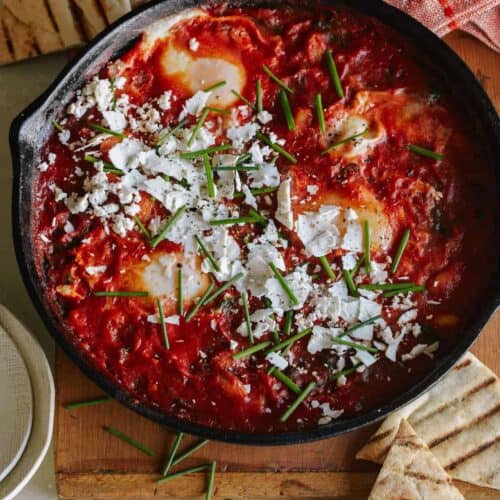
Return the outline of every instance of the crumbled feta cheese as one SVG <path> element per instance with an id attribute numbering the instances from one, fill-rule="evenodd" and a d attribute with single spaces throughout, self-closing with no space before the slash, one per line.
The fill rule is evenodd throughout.
<path id="1" fill-rule="evenodd" d="M 272 116 L 268 111 L 264 110 L 261 110 L 257 115 L 257 120 L 263 125 L 268 123 L 272 120 Z"/>
<path id="2" fill-rule="evenodd" d="M 110 130 L 117 132 L 122 132 L 125 128 L 127 124 L 127 121 L 124 115 L 119 111 L 103 111 L 102 114 Z"/>
<path id="3" fill-rule="evenodd" d="M 401 356 L 401 360 L 404 362 L 414 359 L 425 352 L 429 345 L 425 344 L 417 344 L 412 348 L 410 352 Z"/>
<path id="4" fill-rule="evenodd" d="M 106 271 L 107 267 L 108 266 L 103 265 L 101 266 L 89 266 L 85 267 L 85 271 L 91 276 L 93 276 L 104 273 Z"/>
<path id="5" fill-rule="evenodd" d="M 189 40 L 189 48 L 192 52 L 196 52 L 199 48 L 199 41 L 195 38 L 194 37 Z"/>
<path id="6" fill-rule="evenodd" d="M 173 91 L 169 90 L 163 93 L 158 99 L 158 105 L 162 111 L 167 111 L 171 109 L 172 92 Z"/>
<path id="7" fill-rule="evenodd" d="M 319 186 L 315 185 L 308 185 L 306 189 L 308 194 L 315 196 L 319 190 Z"/>
<path id="8" fill-rule="evenodd" d="M 417 309 L 412 309 L 408 311 L 407 311 L 400 315 L 397 322 L 401 326 L 411 322 L 415 321 L 418 315 L 418 313 Z"/>
<path id="9" fill-rule="evenodd" d="M 280 184 L 277 194 L 277 209 L 275 214 L 275 218 L 290 230 L 293 229 L 293 215 L 291 203 L 291 180 L 292 179 L 288 178 Z"/>
<path id="10" fill-rule="evenodd" d="M 210 98 L 211 92 L 206 92 L 201 90 L 196 92 L 193 96 L 185 101 L 183 109 L 179 116 L 179 120 L 182 120 L 188 116 L 188 115 L 199 116 L 206 105 L 209 98 Z"/>
<path id="11" fill-rule="evenodd" d="M 47 162 L 41 162 L 37 167 L 40 172 L 46 172 L 48 170 L 49 166 Z"/>
<path id="12" fill-rule="evenodd" d="M 266 360 L 271 364 L 281 370 L 287 369 L 288 365 L 288 361 L 282 356 L 278 353 L 274 352 L 271 352 L 266 355 Z"/>

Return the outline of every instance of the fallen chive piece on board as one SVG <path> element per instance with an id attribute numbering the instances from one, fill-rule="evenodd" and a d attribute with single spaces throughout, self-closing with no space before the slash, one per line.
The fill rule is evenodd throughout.
<path id="1" fill-rule="evenodd" d="M 325 53 L 327 63 L 328 67 L 333 83 L 336 93 L 339 98 L 344 98 L 344 93 L 339 75 L 337 69 L 333 56 L 331 49 L 327 49 Z"/>
<path id="2" fill-rule="evenodd" d="M 211 92 L 226 85 L 226 80 L 222 80 L 204 89 L 203 88 L 204 92 Z"/>
<path id="3" fill-rule="evenodd" d="M 287 126 L 289 131 L 295 130 L 295 124 L 293 116 L 288 98 L 287 94 L 284 90 L 280 90 L 280 102 L 284 113 Z"/>
<path id="4" fill-rule="evenodd" d="M 351 295 L 355 297 L 359 296 L 359 294 L 354 283 L 351 273 L 346 269 L 343 269 L 342 271 L 345 282 L 349 291 Z"/>
<path id="5" fill-rule="evenodd" d="M 332 280 L 336 280 L 336 276 L 332 269 L 330 264 L 328 261 L 326 256 L 323 256 L 319 257 L 320 262 L 323 268 L 327 274 Z"/>
<path id="6" fill-rule="evenodd" d="M 363 364 L 360 362 L 355 365 L 349 368 L 344 369 L 332 375 L 331 379 L 329 379 L 333 382 L 334 382 L 341 378 L 342 376 L 346 377 L 354 372 Z"/>
<path id="7" fill-rule="evenodd" d="M 271 347 L 268 352 L 275 352 L 292 345 L 297 341 L 306 336 L 312 333 L 312 328 L 308 328 L 304 330 L 303 330 L 283 341 Z"/>
<path id="8" fill-rule="evenodd" d="M 233 355 L 233 360 L 237 360 L 250 356 L 255 353 L 265 349 L 269 347 L 272 343 L 270 341 L 266 341 L 258 344 L 255 344 Z"/>
<path id="9" fill-rule="evenodd" d="M 175 457 L 172 463 L 172 467 L 178 464 L 204 446 L 209 443 L 209 440 L 203 440 L 198 442 L 190 448 L 186 450 L 179 455 Z"/>
<path id="10" fill-rule="evenodd" d="M 97 398 L 93 400 L 72 403 L 65 405 L 64 406 L 65 409 L 70 410 L 79 408 L 83 407 L 92 406 L 104 403 L 113 401 L 112 397 L 107 396 L 105 397 Z"/>
<path id="11" fill-rule="evenodd" d="M 183 281 L 182 266 L 179 266 L 178 270 L 177 271 L 177 290 L 178 294 L 177 301 L 177 311 L 179 315 L 179 316 L 183 316 L 184 312 L 183 301 Z"/>
<path id="12" fill-rule="evenodd" d="M 203 295 L 202 296 L 196 303 L 192 310 L 188 313 L 186 317 L 186 321 L 190 321 L 197 313 L 201 307 L 202 307 L 206 300 L 208 298 L 215 287 L 215 282 L 214 284 L 213 279 Z"/>
<path id="13" fill-rule="evenodd" d="M 231 92 L 244 103 L 248 106 L 253 110 L 256 111 L 256 107 L 246 98 L 242 95 L 233 89 Z"/>
<path id="14" fill-rule="evenodd" d="M 409 241 L 410 235 L 410 229 L 407 228 L 404 232 L 402 237 L 398 245 L 391 267 L 391 273 L 395 273 L 398 267 L 403 254 Z"/>
<path id="15" fill-rule="evenodd" d="M 369 224 L 369 220 L 363 220 L 363 235 L 364 257 L 365 268 L 368 274 L 371 270 L 371 233 Z"/>
<path id="16" fill-rule="evenodd" d="M 287 296 L 292 303 L 292 304 L 297 305 L 300 303 L 285 279 L 277 268 L 273 262 L 271 262 L 268 264 L 276 280 L 277 280 Z"/>
<path id="17" fill-rule="evenodd" d="M 211 161 L 207 153 L 203 157 L 205 174 L 207 179 L 208 191 L 208 197 L 210 198 L 214 198 L 215 196 L 216 191 L 214 181 L 212 168 Z"/>
<path id="18" fill-rule="evenodd" d="M 170 217 L 161 233 L 154 238 L 149 242 L 154 249 L 161 241 L 163 241 L 171 228 L 182 216 L 186 212 L 186 207 L 185 205 L 181 207 Z"/>
<path id="19" fill-rule="evenodd" d="M 286 386 L 291 390 L 297 394 L 301 392 L 300 388 L 296 385 L 294 381 L 291 379 L 285 374 L 277 368 L 273 367 L 272 371 L 269 373 L 279 380 Z"/>
<path id="20" fill-rule="evenodd" d="M 257 113 L 263 111 L 263 102 L 262 87 L 262 83 L 260 79 L 258 79 L 256 83 L 256 109 Z"/>
<path id="21" fill-rule="evenodd" d="M 272 72 L 268 66 L 264 65 L 262 67 L 264 71 L 267 75 L 272 80 L 279 86 L 284 90 L 290 93 L 290 94 L 294 94 L 294 91 L 279 78 Z"/>
<path id="22" fill-rule="evenodd" d="M 89 124 L 89 127 L 96 131 L 110 135 L 123 139 L 126 138 L 124 134 L 120 132 L 114 131 L 110 129 L 97 124 Z"/>
<path id="23" fill-rule="evenodd" d="M 167 459 L 162 469 L 162 476 L 166 476 L 172 465 L 172 463 L 179 447 L 184 436 L 184 432 L 180 432 L 178 433 L 177 433 L 176 437 L 167 457 Z"/>
<path id="24" fill-rule="evenodd" d="M 318 93 L 315 97 L 315 105 L 317 117 L 319 128 L 321 133 L 325 133 L 326 132 L 326 128 L 322 98 L 321 94 Z"/>
<path id="25" fill-rule="evenodd" d="M 210 500 L 212 496 L 213 489 L 215 476 L 216 468 L 216 462 L 217 461 L 213 460 L 210 465 L 210 469 L 207 487 L 206 497 L 205 498 L 206 500 Z"/>
<path id="26" fill-rule="evenodd" d="M 371 353 L 377 353 L 378 349 L 361 344 L 353 342 L 337 337 L 333 337 L 331 340 L 333 343 L 343 345 L 359 350 L 365 351 Z"/>
<path id="27" fill-rule="evenodd" d="M 215 271 L 219 272 L 220 268 L 217 262 L 212 254 L 207 248 L 201 239 L 198 235 L 194 235 L 194 237 L 200 248 L 200 249 L 207 259 Z"/>
<path id="28" fill-rule="evenodd" d="M 114 428 L 107 426 L 103 426 L 103 430 L 132 446 L 146 454 L 150 456 L 155 456 L 155 452 L 140 443 Z"/>
<path id="29" fill-rule="evenodd" d="M 304 390 L 300 393 L 296 399 L 284 414 L 280 418 L 280 422 L 285 422 L 296 410 L 300 405 L 308 396 L 314 389 L 316 385 L 315 382 L 310 382 Z"/>
<path id="30" fill-rule="evenodd" d="M 256 137 L 266 144 L 293 164 L 297 164 L 297 159 L 277 143 L 273 142 L 270 138 L 259 131 L 256 132 Z"/>
<path id="31" fill-rule="evenodd" d="M 426 157 L 431 158 L 437 160 L 441 160 L 443 159 L 443 155 L 434 151 L 427 149 L 417 145 L 409 144 L 408 149 L 412 152 L 420 155 Z"/>
<path id="32" fill-rule="evenodd" d="M 193 130 L 188 140 L 187 145 L 189 147 L 191 147 L 195 140 L 209 113 L 209 111 L 206 107 L 202 112 L 202 113 Z"/>
<path id="33" fill-rule="evenodd" d="M 223 285 L 208 296 L 205 301 L 204 304 L 208 304 L 214 300 L 222 294 L 228 289 L 237 281 L 243 277 L 243 273 L 241 272 L 240 272 L 223 284 Z"/>
<path id="34" fill-rule="evenodd" d="M 328 153 L 334 149 L 355 139 L 362 136 L 367 132 L 368 128 L 367 128 L 361 132 L 358 133 L 346 138 L 336 142 L 332 144 L 327 148 L 321 152 L 321 155 L 324 155 Z"/>
<path id="35" fill-rule="evenodd" d="M 146 291 L 97 291 L 92 294 L 97 297 L 146 297 L 150 294 Z"/>
<path id="36" fill-rule="evenodd" d="M 246 292 L 241 293 L 242 300 L 246 327 L 247 333 L 248 336 L 251 344 L 254 344 L 254 340 L 253 335 L 251 323 L 249 310 L 248 297 Z"/>
<path id="37" fill-rule="evenodd" d="M 170 347 L 167 331 L 164 315 L 163 308 L 160 300 L 158 297 L 157 301 L 157 305 L 159 316 L 162 334 L 163 338 L 164 346 L 167 349 L 171 348 Z"/>
<path id="38" fill-rule="evenodd" d="M 162 479 L 156 480 L 157 484 L 161 484 L 176 478 L 181 477 L 188 474 L 193 473 L 199 472 L 207 470 L 210 466 L 206 464 L 204 465 L 198 466 L 182 470 L 171 474 L 161 478 Z"/>

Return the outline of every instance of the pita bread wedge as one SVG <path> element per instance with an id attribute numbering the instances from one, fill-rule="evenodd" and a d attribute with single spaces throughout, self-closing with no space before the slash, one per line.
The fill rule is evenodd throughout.
<path id="1" fill-rule="evenodd" d="M 105 13 L 108 24 L 113 22 L 127 13 L 131 10 L 130 0 L 99 0 Z"/>
<path id="2" fill-rule="evenodd" d="M 58 29 L 65 48 L 76 46 L 84 43 L 84 39 L 78 27 L 72 12 L 70 4 L 70 0 L 47 0 L 51 12 Z"/>
<path id="3" fill-rule="evenodd" d="M 0 11 L 4 29 L 5 29 L 6 37 L 10 43 L 13 52 L 14 60 L 18 61 L 24 59 L 38 55 L 38 51 L 35 42 L 28 26 L 15 17 L 4 5 Z"/>
<path id="4" fill-rule="evenodd" d="M 13 61 L 13 56 L 10 50 L 6 35 L 6 28 L 4 27 L 2 18 L 0 16 L 0 64 L 5 64 Z"/>
<path id="5" fill-rule="evenodd" d="M 81 21 L 86 35 L 88 39 L 92 39 L 98 34 L 106 28 L 106 22 L 100 11 L 99 7 L 95 0 L 74 0 L 74 4 L 78 7 L 81 15 Z"/>
<path id="6" fill-rule="evenodd" d="M 453 484 L 451 479 L 441 466 L 427 446 L 416 434 L 407 421 L 402 419 L 393 443 L 389 451 L 368 499 L 371 500 L 398 500 L 403 498 L 407 500 L 439 500 L 443 499 L 454 500 L 464 499 L 461 493 Z"/>
<path id="7" fill-rule="evenodd" d="M 459 361 L 443 380 L 421 398 L 413 402 L 411 406 L 390 415 L 362 449 L 358 452 L 357 457 L 379 463 L 383 461 L 395 437 L 401 419 L 406 418 L 417 434 L 424 440 L 445 470 L 454 478 L 482 486 L 500 489 L 500 383 L 499 378 L 469 352 Z"/>

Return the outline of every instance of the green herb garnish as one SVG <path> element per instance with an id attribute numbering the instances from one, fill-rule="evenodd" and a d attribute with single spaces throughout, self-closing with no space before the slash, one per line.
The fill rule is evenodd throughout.
<path id="1" fill-rule="evenodd" d="M 326 126 L 323 107 L 322 98 L 321 94 L 318 93 L 315 97 L 315 105 L 317 117 L 319 128 L 321 133 L 325 133 L 326 131 Z"/>
<path id="2" fill-rule="evenodd" d="M 337 337 L 333 337 L 331 340 L 334 344 L 338 344 L 343 345 L 359 350 L 365 351 L 371 353 L 376 353 L 379 351 L 375 347 L 371 347 L 360 344 L 346 340 L 342 338 Z"/>
<path id="3" fill-rule="evenodd" d="M 210 154 L 231 149 L 233 147 L 228 144 L 224 144 L 217 146 L 213 146 L 205 149 L 182 153 L 178 156 L 182 159 L 193 159 L 197 158 L 202 157 L 206 154 Z"/>
<path id="4" fill-rule="evenodd" d="M 330 264 L 328 261 L 326 256 L 323 256 L 319 257 L 320 262 L 323 268 L 327 274 L 332 280 L 336 280 L 336 276 L 332 269 Z"/>
<path id="5" fill-rule="evenodd" d="M 210 220 L 209 225 L 213 226 L 226 225 L 230 225 L 248 223 L 264 223 L 268 221 L 265 218 L 253 210 L 249 210 L 249 215 L 236 218 Z"/>
<path id="6" fill-rule="evenodd" d="M 154 248 L 162 241 L 164 240 L 169 231 L 172 227 L 182 216 L 186 212 L 186 207 L 185 205 L 181 207 L 170 217 L 161 233 L 154 238 L 150 242 L 151 246 Z"/>
<path id="7" fill-rule="evenodd" d="M 310 382 L 307 386 L 299 395 L 296 399 L 284 414 L 280 418 L 280 422 L 285 422 L 300 405 L 308 396 L 314 389 L 316 385 L 315 382 Z"/>
<path id="8" fill-rule="evenodd" d="M 273 262 L 268 263 L 268 264 L 274 276 L 292 303 L 293 304 L 298 306 L 299 302 L 289 285 Z"/>
<path id="9" fill-rule="evenodd" d="M 203 440 L 198 442 L 190 448 L 185 451 L 180 455 L 175 457 L 172 463 L 172 467 L 178 464 L 195 452 L 204 446 L 209 443 L 209 440 Z"/>
<path id="10" fill-rule="evenodd" d="M 212 496 L 213 489 L 215 476 L 216 468 L 216 462 L 214 459 L 211 463 L 207 487 L 207 491 L 206 493 L 205 500 L 210 500 Z"/>
<path id="11" fill-rule="evenodd" d="M 204 244 L 200 237 L 198 235 L 194 235 L 194 237 L 200 248 L 200 249 L 205 256 L 209 261 L 211 265 L 214 269 L 215 271 L 220 272 L 220 268 L 217 262 L 212 254 L 207 248 Z"/>
<path id="12" fill-rule="evenodd" d="M 285 374 L 277 368 L 273 367 L 269 374 L 273 376 L 279 380 L 286 386 L 291 390 L 297 394 L 301 392 L 300 388 L 296 385 L 294 381 L 291 379 Z"/>
<path id="13" fill-rule="evenodd" d="M 213 167 L 213 170 L 218 171 L 254 171 L 259 170 L 259 166 L 245 165 L 235 165 L 233 166 L 225 166 Z"/>
<path id="14" fill-rule="evenodd" d="M 285 312 L 285 314 L 284 333 L 287 336 L 289 336 L 291 331 L 294 313 L 294 311 L 293 310 L 289 310 Z"/>
<path id="15" fill-rule="evenodd" d="M 187 147 L 191 147 L 195 140 L 209 113 L 209 111 L 206 107 L 202 112 L 200 117 L 192 131 L 190 136 L 187 142 Z"/>
<path id="16" fill-rule="evenodd" d="M 368 128 L 367 128 L 361 132 L 358 133 L 346 138 L 332 144 L 327 148 L 321 152 L 321 155 L 324 155 L 330 152 L 334 149 L 355 139 L 364 135 L 368 130 Z"/>
<path id="17" fill-rule="evenodd" d="M 262 67 L 264 71 L 271 80 L 272 80 L 279 86 L 284 90 L 290 93 L 290 94 L 294 94 L 294 91 L 279 78 L 270 70 L 268 66 L 264 65 Z"/>
<path id="18" fill-rule="evenodd" d="M 280 101 L 285 117 L 287 124 L 288 130 L 291 131 L 295 130 L 295 124 L 293 116 L 288 98 L 287 94 L 284 90 L 280 90 Z"/>
<path id="19" fill-rule="evenodd" d="M 196 303 L 192 310 L 188 313 L 186 317 L 186 321 L 190 321 L 197 313 L 199 310 L 203 305 L 215 287 L 215 282 L 214 284 L 213 279 L 202 296 Z"/>
<path id="20" fill-rule="evenodd" d="M 208 197 L 211 198 L 215 198 L 216 190 L 214 182 L 212 167 L 210 158 L 209 157 L 206 153 L 203 157 L 205 174 L 207 179 L 208 193 Z"/>
<path id="21" fill-rule="evenodd" d="M 184 434 L 183 432 L 182 432 L 177 433 L 177 434 L 171 449 L 170 450 L 166 461 L 162 469 L 162 476 L 166 476 L 172 465 L 172 463 L 179 447 L 183 438 Z"/>
<path id="22" fill-rule="evenodd" d="M 416 292 L 423 292 L 426 290 L 424 286 L 420 285 L 416 285 L 397 290 L 389 291 L 383 293 L 384 298 L 389 298 L 399 294 L 406 294 L 411 292 L 415 293 Z"/>
<path id="23" fill-rule="evenodd" d="M 363 225 L 363 236 L 364 256 L 365 268 L 367 273 L 371 273 L 371 233 L 368 220 L 364 220 Z"/>
<path id="24" fill-rule="evenodd" d="M 151 238 L 151 235 L 147 228 L 144 225 L 137 215 L 135 215 L 134 214 L 133 219 L 139 228 L 140 230 L 146 238 L 148 240 L 152 239 Z"/>
<path id="25" fill-rule="evenodd" d="M 250 189 L 251 194 L 255 195 L 255 196 L 259 195 L 272 193 L 277 191 L 279 189 L 279 185 L 275 187 L 267 187 Z M 238 192 L 233 195 L 233 198 L 237 198 L 244 197 L 243 193 Z"/>
<path id="26" fill-rule="evenodd" d="M 333 375 L 332 376 L 330 380 L 333 382 L 335 382 L 343 376 L 346 377 L 351 374 L 355 372 L 362 364 L 361 362 L 349 368 L 345 369 L 344 369 L 338 372 Z"/>
<path id="27" fill-rule="evenodd" d="M 278 144 L 273 142 L 270 138 L 259 131 L 256 132 L 256 137 L 266 144 L 293 164 L 297 163 L 297 159 L 287 151 L 283 147 Z"/>
<path id="28" fill-rule="evenodd" d="M 173 135 L 182 128 L 187 125 L 188 121 L 189 120 L 185 119 L 180 122 L 174 127 L 166 133 L 156 142 L 154 146 L 155 148 L 159 148 L 165 141 L 166 140 Z"/>
<path id="29" fill-rule="evenodd" d="M 146 291 L 98 291 L 93 293 L 94 296 L 99 297 L 146 297 L 150 294 Z"/>
<path id="30" fill-rule="evenodd" d="M 222 294 L 241 278 L 242 278 L 244 273 L 240 272 L 233 277 L 222 285 L 222 286 L 210 294 L 206 299 L 204 303 L 204 305 L 205 305 L 213 301 Z"/>
<path id="31" fill-rule="evenodd" d="M 66 130 L 56 121 L 54 120 L 53 119 L 52 124 L 58 131 L 63 132 Z"/>
<path id="32" fill-rule="evenodd" d="M 134 447 L 139 450 L 148 455 L 153 457 L 155 456 L 155 452 L 140 443 L 114 428 L 107 426 L 103 426 L 103 430 Z"/>
<path id="33" fill-rule="evenodd" d="M 368 290 L 373 291 L 386 291 L 390 292 L 403 289 L 414 287 L 416 285 L 412 282 L 404 282 L 400 283 L 389 283 L 369 284 L 365 284 L 359 285 L 359 288 Z"/>
<path id="34" fill-rule="evenodd" d="M 226 80 L 222 80 L 202 90 L 205 92 L 211 92 L 221 87 L 227 84 Z"/>
<path id="35" fill-rule="evenodd" d="M 259 78 L 256 82 L 256 103 L 255 105 L 257 113 L 263 111 L 262 84 L 260 79 Z"/>
<path id="36" fill-rule="evenodd" d="M 344 98 L 344 93 L 339 75 L 337 69 L 333 56 L 331 49 L 327 49 L 325 53 L 327 63 L 328 67 L 335 90 L 339 98 Z"/>
<path id="37" fill-rule="evenodd" d="M 243 305 L 245 321 L 247 333 L 249 340 L 251 344 L 254 344 L 254 341 L 252 329 L 250 317 L 248 300 L 247 293 L 243 292 L 241 295 Z"/>
<path id="38" fill-rule="evenodd" d="M 349 291 L 351 295 L 355 297 L 359 296 L 359 294 L 354 283 L 351 273 L 346 269 L 343 269 L 342 271 L 345 282 Z"/>
<path id="39" fill-rule="evenodd" d="M 377 315 L 370 318 L 369 319 L 356 324 L 348 328 L 338 336 L 339 338 L 349 334 L 361 328 L 371 324 L 382 318 L 382 316 L 381 315 Z"/>
<path id="40" fill-rule="evenodd" d="M 231 114 L 231 111 L 227 109 L 220 108 L 209 106 L 208 105 L 205 109 L 211 112 L 226 115 Z"/>
<path id="41" fill-rule="evenodd" d="M 124 134 L 110 129 L 97 124 L 89 124 L 89 127 L 94 130 L 103 133 L 117 137 L 122 139 L 126 138 Z"/>
<path id="42" fill-rule="evenodd" d="M 166 476 L 156 481 L 157 484 L 161 484 L 176 478 L 181 477 L 188 474 L 193 473 L 199 472 L 207 470 L 210 466 L 207 464 L 203 465 L 193 467 L 176 472 Z"/>
<path id="43" fill-rule="evenodd" d="M 404 232 L 402 237 L 398 245 L 394 259 L 391 266 L 391 273 L 395 273 L 399 265 L 402 256 L 404 252 L 409 241 L 410 235 L 410 229 L 407 228 Z"/>
<path id="44" fill-rule="evenodd" d="M 293 344 L 298 340 L 312 333 L 312 328 L 308 328 L 306 329 L 301 331 L 276 345 L 272 346 L 269 350 L 269 352 L 276 352 L 287 347 L 292 345 Z"/>
<path id="45" fill-rule="evenodd" d="M 431 158 L 437 160 L 441 160 L 443 159 L 443 155 L 434 151 L 427 149 L 417 145 L 412 144 L 408 144 L 408 149 L 412 152 L 425 157 Z"/>
<path id="46" fill-rule="evenodd" d="M 257 352 L 264 350 L 270 346 L 272 345 L 271 341 L 267 341 L 257 344 L 255 344 L 233 355 L 233 360 L 238 360 L 252 355 Z"/>
<path id="47" fill-rule="evenodd" d="M 177 311 L 179 315 L 179 316 L 183 316 L 184 312 L 183 299 L 183 283 L 182 266 L 179 266 L 177 273 Z"/>
<path id="48" fill-rule="evenodd" d="M 156 302 L 157 302 L 157 306 L 159 315 L 160 322 L 164 345 L 165 349 L 170 349 L 170 345 L 166 326 L 163 309 L 160 299 L 158 298 Z"/>
<path id="49" fill-rule="evenodd" d="M 256 111 L 256 108 L 254 104 L 253 104 L 246 98 L 235 90 L 234 89 L 230 91 L 244 103 L 248 106 L 253 110 Z"/>
<path id="50" fill-rule="evenodd" d="M 107 396 L 105 397 L 98 398 L 91 400 L 85 401 L 72 403 L 65 405 L 64 404 L 64 409 L 71 410 L 83 407 L 92 406 L 96 405 L 113 401 L 112 397 Z"/>

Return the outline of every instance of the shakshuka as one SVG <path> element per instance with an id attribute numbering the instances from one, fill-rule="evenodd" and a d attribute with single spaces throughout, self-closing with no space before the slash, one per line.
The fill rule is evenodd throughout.
<path id="1" fill-rule="evenodd" d="M 192 10 L 153 23 L 123 55 L 111 61 L 74 95 L 69 106 L 59 112 L 37 168 L 35 191 L 37 211 L 32 231 L 49 301 L 81 355 L 115 384 L 143 404 L 182 419 L 214 428 L 247 432 L 279 432 L 318 427 L 377 408 L 417 382 L 456 341 L 481 295 L 492 256 L 492 211 L 484 210 L 496 200 L 493 184 L 470 123 L 449 90 L 432 69 L 432 54 L 422 55 L 409 42 L 378 21 L 343 8 L 319 10 L 213 7 Z"/>

